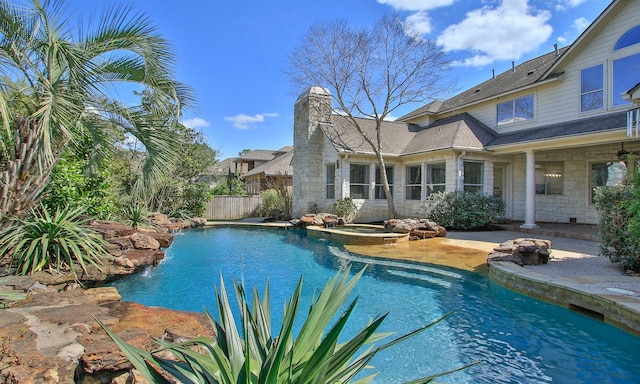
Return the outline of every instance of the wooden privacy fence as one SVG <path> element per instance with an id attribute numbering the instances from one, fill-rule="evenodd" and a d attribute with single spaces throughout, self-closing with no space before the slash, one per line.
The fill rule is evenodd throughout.
<path id="1" fill-rule="evenodd" d="M 207 203 L 206 215 L 206 219 L 211 220 L 228 220 L 245 218 L 259 215 L 261 200 L 261 196 L 215 196 Z"/>

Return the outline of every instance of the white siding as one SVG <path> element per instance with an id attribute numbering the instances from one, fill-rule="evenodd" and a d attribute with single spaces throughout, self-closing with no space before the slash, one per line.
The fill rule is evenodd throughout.
<path id="1" fill-rule="evenodd" d="M 619 10 L 612 21 L 601 24 L 599 31 L 570 58 L 557 69 L 555 73 L 562 73 L 561 79 L 537 87 L 472 106 L 464 110 L 497 132 L 504 133 L 527 129 L 604 114 L 627 109 L 628 106 L 612 108 L 611 104 L 612 82 L 611 73 L 612 59 L 622 56 L 628 56 L 640 52 L 640 46 L 636 45 L 614 54 L 612 50 L 615 43 L 626 31 L 640 23 L 640 1 L 629 1 L 626 6 Z M 604 64 L 605 78 L 605 109 L 584 113 L 580 112 L 580 70 L 598 64 Z M 496 125 L 496 107 L 497 103 L 526 95 L 531 93 L 535 94 L 535 118 L 531 121 L 500 126 Z"/>

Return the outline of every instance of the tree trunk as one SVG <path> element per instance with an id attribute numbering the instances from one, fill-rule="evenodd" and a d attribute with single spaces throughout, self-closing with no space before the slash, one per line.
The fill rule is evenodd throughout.
<path id="1" fill-rule="evenodd" d="M 28 209 L 35 206 L 40 200 L 40 195 L 47 185 L 50 174 L 55 162 L 56 156 L 51 159 L 46 159 L 42 152 L 42 127 L 35 121 L 22 117 L 17 117 L 14 121 L 15 127 L 14 146 L 0 174 L 0 228 L 5 228 L 13 217 L 23 218 Z"/>
<path id="2" fill-rule="evenodd" d="M 397 218 L 397 213 L 394 206 L 393 197 L 391 193 L 387 175 L 386 168 L 384 160 L 380 151 L 376 151 L 377 158 L 380 169 L 380 173 L 382 181 L 383 188 L 387 202 L 388 210 L 388 218 L 393 219 Z"/>

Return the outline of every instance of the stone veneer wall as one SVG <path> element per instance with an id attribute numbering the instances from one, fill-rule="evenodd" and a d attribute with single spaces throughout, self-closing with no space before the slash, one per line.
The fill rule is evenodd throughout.
<path id="1" fill-rule="evenodd" d="M 548 222 L 569 223 L 570 218 L 576 218 L 576 223 L 595 224 L 598 220 L 598 215 L 594 206 L 590 201 L 590 182 L 591 164 L 596 163 L 616 161 L 616 153 L 620 146 L 613 145 L 608 147 L 595 147 L 545 152 L 539 152 L 535 154 L 536 162 L 553 161 L 564 162 L 564 182 L 562 195 L 536 195 L 536 222 Z M 524 184 L 525 166 L 525 155 L 515 156 L 512 166 L 512 176 L 513 204 L 514 210 L 511 218 L 515 220 L 524 220 L 524 214 L 525 188 Z"/>
<path id="2" fill-rule="evenodd" d="M 307 212 L 311 203 L 316 203 L 324 197 L 325 182 L 324 180 L 326 171 L 323 161 L 323 133 L 318 131 L 319 124 L 329 122 L 331 114 L 331 96 L 328 90 L 320 87 L 312 87 L 300 96 L 295 104 L 294 115 L 294 137 L 293 170 L 293 217 L 300 216 Z"/>
<path id="3" fill-rule="evenodd" d="M 293 184 L 293 216 L 300 216 L 308 211 L 310 204 L 316 204 L 321 210 L 330 211 L 335 200 L 326 198 L 326 165 L 339 163 L 340 167 L 336 169 L 336 200 L 349 195 L 349 166 L 351 162 L 370 164 L 370 179 L 374 181 L 376 158 L 352 155 L 339 158 L 335 150 L 324 134 L 318 128 L 320 124 L 329 122 L 331 114 L 331 95 L 325 88 L 312 87 L 298 98 L 295 105 L 294 129 Z M 560 151 L 540 151 L 535 154 L 536 161 L 559 161 L 564 163 L 564 182 L 562 195 L 536 195 L 536 221 L 567 223 L 574 217 L 577 223 L 595 224 L 599 217 L 590 201 L 590 168 L 592 163 L 616 161 L 616 153 L 619 148 L 615 143 L 608 146 L 568 149 Z M 525 220 L 525 154 L 498 156 L 482 153 L 466 153 L 462 160 L 484 162 L 484 193 L 493 193 L 494 164 L 499 163 L 505 167 L 505 193 L 507 208 L 507 218 L 514 220 Z M 399 217 L 416 217 L 422 214 L 424 201 L 405 200 L 405 170 L 407 165 L 446 162 L 446 191 L 456 191 L 459 170 L 458 151 L 442 154 L 426 154 L 398 159 L 390 159 L 389 164 L 395 165 L 394 192 L 394 201 Z M 385 199 L 374 200 L 373 183 L 370 190 L 371 199 L 354 201 L 361 211 L 357 220 L 363 222 L 381 220 L 389 218 Z M 423 171 L 423 181 L 427 177 Z"/>

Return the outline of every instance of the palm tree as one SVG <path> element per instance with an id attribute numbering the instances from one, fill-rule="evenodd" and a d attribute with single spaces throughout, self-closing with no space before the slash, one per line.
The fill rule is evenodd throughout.
<path id="1" fill-rule="evenodd" d="M 147 182 L 162 174 L 162 170 L 173 161 L 175 141 L 169 128 L 178 123 L 182 110 L 195 102 L 191 90 L 173 79 L 174 56 L 166 40 L 158 35 L 155 27 L 146 15 L 135 11 L 130 7 L 114 7 L 104 12 L 97 24 L 79 22 L 71 23 L 65 16 L 67 9 L 65 2 L 58 0 L 30 0 L 28 5 L 0 0 L 0 78 L 12 79 L 0 84 L 0 227 L 6 226 L 12 217 L 21 217 L 38 203 L 51 171 L 65 149 L 80 135 L 89 133 L 94 144 L 92 159 L 98 161 L 106 155 L 115 143 L 115 137 L 127 134 L 143 143 L 146 152 L 145 173 Z M 138 98 L 135 103 L 123 102 L 114 96 L 123 90 L 132 89 L 132 95 Z M 10 99 L 11 94 L 22 94 L 19 107 Z M 16 84 L 25 85 L 16 90 Z"/>

